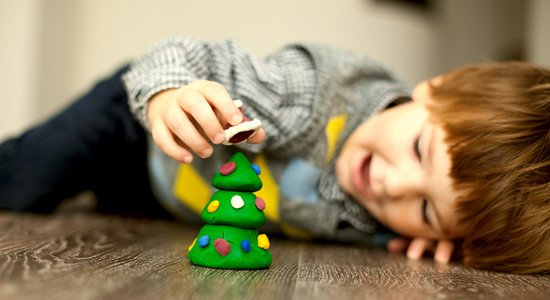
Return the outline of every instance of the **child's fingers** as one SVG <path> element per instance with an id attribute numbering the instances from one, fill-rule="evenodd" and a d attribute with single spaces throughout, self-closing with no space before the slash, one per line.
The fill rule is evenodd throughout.
<path id="1" fill-rule="evenodd" d="M 434 256 L 434 260 L 441 263 L 447 263 L 450 261 L 454 248 L 454 244 L 452 241 L 446 240 L 438 240 Z"/>
<path id="2" fill-rule="evenodd" d="M 181 91 L 181 95 L 178 99 L 178 104 L 185 112 L 191 116 L 199 127 L 201 131 L 205 133 L 208 138 L 214 143 L 218 144 L 224 142 L 225 135 L 221 124 L 212 108 L 205 98 L 199 93 L 193 89 L 186 89 Z"/>
<path id="3" fill-rule="evenodd" d="M 386 245 L 387 250 L 390 252 L 394 253 L 398 252 L 402 252 L 406 249 L 410 242 L 410 239 L 408 239 L 401 237 L 395 237 L 390 240 Z"/>
<path id="4" fill-rule="evenodd" d="M 161 122 L 155 122 L 151 128 L 151 133 L 154 141 L 157 146 L 167 155 L 177 161 L 184 163 L 190 163 L 192 160 L 192 154 L 186 149 L 182 147 L 176 142 L 175 138 L 167 127 Z"/>
<path id="5" fill-rule="evenodd" d="M 206 98 L 206 99 L 214 109 L 218 111 L 229 124 L 234 125 L 240 124 L 243 120 L 243 116 L 239 109 L 235 105 L 231 97 L 227 91 L 224 86 L 219 83 L 212 81 L 202 80 L 198 80 L 188 85 L 193 88 Z"/>
<path id="6" fill-rule="evenodd" d="M 198 155 L 203 158 L 209 157 L 213 150 L 211 146 L 203 136 L 199 132 L 185 112 L 178 108 L 169 110 L 165 116 L 164 122 L 168 128 L 176 137 L 180 139 L 183 144 Z"/>
<path id="7" fill-rule="evenodd" d="M 407 250 L 406 256 L 410 259 L 418 259 L 423 255 L 426 250 L 430 248 L 433 243 L 432 241 L 427 239 L 421 238 L 414 238 L 411 242 Z"/>
<path id="8" fill-rule="evenodd" d="M 253 136 L 247 139 L 247 143 L 254 144 L 258 144 L 262 143 L 265 139 L 266 138 L 266 134 L 264 130 L 261 127 Z"/>

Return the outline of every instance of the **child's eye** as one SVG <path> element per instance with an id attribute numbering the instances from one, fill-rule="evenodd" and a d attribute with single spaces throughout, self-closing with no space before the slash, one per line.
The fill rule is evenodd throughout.
<path id="1" fill-rule="evenodd" d="M 420 135 L 418 135 L 415 139 L 413 147 L 414 147 L 414 151 L 418 159 L 421 160 L 421 156 L 420 139 Z"/>
<path id="2" fill-rule="evenodd" d="M 423 203 L 422 204 L 422 211 L 421 211 L 423 222 L 428 225 L 430 225 L 430 223 L 428 217 L 428 201 L 426 199 L 422 199 Z"/>

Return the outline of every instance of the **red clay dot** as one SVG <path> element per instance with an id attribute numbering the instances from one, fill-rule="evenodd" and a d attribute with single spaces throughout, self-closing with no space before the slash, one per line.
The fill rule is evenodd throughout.
<path id="1" fill-rule="evenodd" d="M 230 245 L 228 242 L 221 238 L 214 240 L 214 246 L 217 252 L 222 256 L 226 256 L 230 251 L 231 246 Z"/>
<path id="2" fill-rule="evenodd" d="M 236 134 L 232 137 L 229 140 L 230 143 L 237 144 L 246 140 L 254 133 L 254 130 L 250 130 L 246 131 L 243 131 Z"/>
<path id="3" fill-rule="evenodd" d="M 220 173 L 221 174 L 225 176 L 231 174 L 236 168 L 236 163 L 234 162 L 228 162 L 221 166 L 219 171 Z"/>

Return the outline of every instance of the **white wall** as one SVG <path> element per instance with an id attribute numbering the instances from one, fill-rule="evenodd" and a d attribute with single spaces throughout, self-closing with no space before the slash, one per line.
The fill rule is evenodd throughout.
<path id="1" fill-rule="evenodd" d="M 26 0 L 12 1 L 0 0 L 0 98 L 0 138 L 8 132 L 19 130 L 29 117 L 29 112 L 33 110 L 33 100 L 37 92 L 37 76 L 36 67 L 39 63 L 37 54 L 39 30 L 40 5 L 32 0 Z"/>
<path id="2" fill-rule="evenodd" d="M 517 57 L 521 52 L 524 45 L 524 38 L 526 29 L 525 22 L 525 8 L 528 1 L 517 0 L 440 0 L 435 2 L 439 8 L 437 17 L 440 57 L 440 66 L 445 69 L 450 69 L 464 64 L 489 60 L 506 60 Z"/>
<path id="3" fill-rule="evenodd" d="M 528 59 L 533 62 L 550 68 L 550 1 L 546 0 L 530 0 L 531 4 L 528 10 L 528 14 L 530 17 L 527 21 L 527 55 Z"/>
<path id="4" fill-rule="evenodd" d="M 227 36 L 233 37 L 259 55 L 264 55 L 291 41 L 308 41 L 328 43 L 355 50 L 369 53 L 386 60 L 395 67 L 412 65 L 395 51 L 416 42 L 413 50 L 419 53 L 417 63 L 426 63 L 434 41 L 429 32 L 429 24 L 425 19 L 402 13 L 397 10 L 389 11 L 378 8 L 364 0 L 342 1 L 327 0 L 273 1 L 239 0 L 226 1 L 212 0 L 193 1 L 159 0 L 153 5 L 148 0 L 98 0 L 94 1 L 80 1 L 73 7 L 72 26 L 74 39 L 69 42 L 72 49 L 71 68 L 65 81 L 70 88 L 81 86 L 92 78 L 110 70 L 120 62 L 140 54 L 146 48 L 168 35 L 179 34 L 198 37 L 209 40 Z M 61 60 L 65 53 L 59 52 L 56 60 Z M 416 76 L 417 71 L 405 75 Z"/>
<path id="5" fill-rule="evenodd" d="M 498 29 L 507 24 L 523 24 L 522 18 L 516 18 L 517 14 L 493 13 L 507 8 L 524 7 L 524 0 L 439 0 L 431 12 L 373 0 L 287 0 L 269 1 L 247 0 L 155 0 L 0 0 L 0 83 L 0 140 L 50 116 L 91 85 L 95 80 L 111 71 L 122 63 L 138 55 L 154 43 L 169 35 L 178 34 L 210 40 L 225 37 L 232 37 L 261 57 L 292 41 L 319 42 L 369 54 L 382 62 L 411 84 L 460 64 L 494 57 L 506 39 Z M 550 14 L 538 10 L 548 10 L 548 0 L 532 0 L 538 5 L 537 18 L 542 19 Z M 548 28 L 548 21 L 542 25 L 532 21 L 531 28 L 537 35 L 530 40 L 538 40 L 543 34 L 541 28 Z M 540 52 L 548 53 L 548 47 L 533 43 L 547 50 L 536 50 L 533 55 L 538 57 Z M 476 26 L 467 26 L 469 21 L 474 16 Z"/>

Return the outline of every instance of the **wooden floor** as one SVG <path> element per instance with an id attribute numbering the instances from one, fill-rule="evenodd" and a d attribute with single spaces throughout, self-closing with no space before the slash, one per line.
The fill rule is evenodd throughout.
<path id="1" fill-rule="evenodd" d="M 403 256 L 357 246 L 303 242 L 271 238 L 274 261 L 270 269 L 257 271 L 242 271 L 209 269 L 191 265 L 186 258 L 186 250 L 197 230 L 170 221 L 127 218 L 89 213 L 71 213 L 46 216 L 0 212 L 0 299 L 253 299 L 456 299 L 550 299 L 550 277 L 538 276 L 519 276 L 478 271 L 464 268 L 459 265 L 436 265 L 431 260 L 409 261 Z"/>

